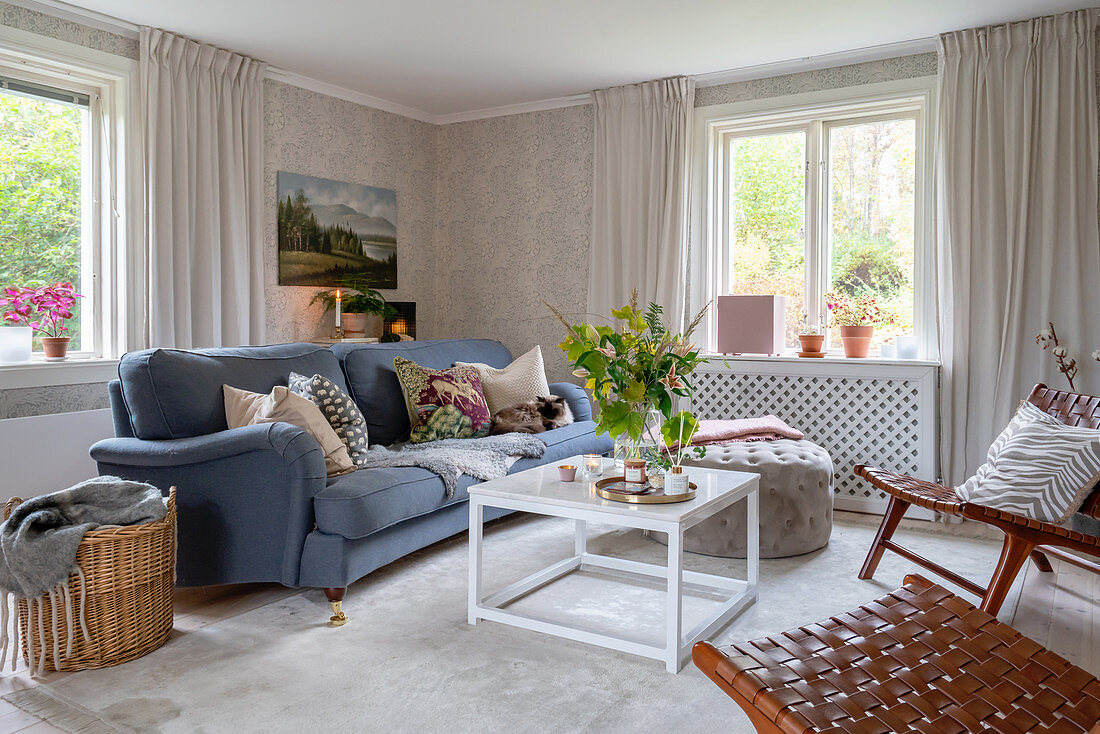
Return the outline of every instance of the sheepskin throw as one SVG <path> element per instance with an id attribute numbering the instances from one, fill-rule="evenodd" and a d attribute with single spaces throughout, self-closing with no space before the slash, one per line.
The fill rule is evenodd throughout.
<path id="1" fill-rule="evenodd" d="M 438 474 L 443 480 L 448 498 L 453 498 L 460 475 L 465 474 L 484 481 L 503 477 L 508 473 L 509 457 L 541 458 L 545 453 L 546 444 L 536 436 L 528 434 L 510 433 L 486 437 L 463 439 L 445 439 L 425 444 L 405 444 L 388 448 L 380 445 L 372 446 L 366 453 L 365 463 L 360 467 L 420 467 Z"/>

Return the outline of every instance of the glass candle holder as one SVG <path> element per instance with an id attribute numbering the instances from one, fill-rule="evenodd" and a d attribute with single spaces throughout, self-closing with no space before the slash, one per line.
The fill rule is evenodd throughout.
<path id="1" fill-rule="evenodd" d="M 914 360 L 918 358 L 918 345 L 916 337 L 912 336 L 899 336 L 896 341 L 897 349 L 897 359 L 912 359 Z"/>
<path id="2" fill-rule="evenodd" d="M 26 362 L 31 359 L 32 339 L 32 329 L 28 327 L 0 327 L 0 363 Z"/>
<path id="3" fill-rule="evenodd" d="M 588 478 L 597 478 L 603 476 L 602 461 L 602 457 L 597 454 L 585 454 L 584 461 L 585 473 Z"/>

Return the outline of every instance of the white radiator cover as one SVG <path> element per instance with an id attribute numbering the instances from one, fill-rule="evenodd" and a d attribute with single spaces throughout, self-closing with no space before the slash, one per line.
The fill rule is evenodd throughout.
<path id="1" fill-rule="evenodd" d="M 772 414 L 805 433 L 806 438 L 826 448 L 833 458 L 835 508 L 882 514 L 888 497 L 852 473 L 856 464 L 868 464 L 933 481 L 937 479 L 937 363 L 920 361 L 880 362 L 866 360 L 774 358 L 730 358 L 712 357 L 712 361 L 697 372 L 692 410 L 699 419 L 750 417 Z M 906 516 L 932 518 L 932 512 L 912 507 Z"/>

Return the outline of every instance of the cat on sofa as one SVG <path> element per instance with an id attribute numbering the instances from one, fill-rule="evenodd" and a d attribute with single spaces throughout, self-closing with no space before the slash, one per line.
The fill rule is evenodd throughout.
<path id="1" fill-rule="evenodd" d="M 533 400 L 518 403 L 502 409 L 492 416 L 490 434 L 499 434 L 515 432 L 522 433 L 539 433 L 571 424 L 575 420 L 565 398 L 554 395 L 544 397 L 537 397 Z"/>

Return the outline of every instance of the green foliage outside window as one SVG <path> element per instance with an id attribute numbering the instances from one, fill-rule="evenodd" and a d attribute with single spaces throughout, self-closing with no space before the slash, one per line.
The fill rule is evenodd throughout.
<path id="1" fill-rule="evenodd" d="M 79 288 L 81 271 L 82 171 L 82 139 L 85 111 L 66 105 L 0 92 L 0 286 L 39 286 L 60 282 L 71 282 Z M 80 315 L 78 306 L 73 320 L 69 322 L 73 350 L 80 349 Z"/>
<path id="2" fill-rule="evenodd" d="M 797 335 L 803 323 L 805 288 L 805 244 L 804 235 L 805 213 L 805 141 L 801 132 L 738 139 L 734 141 L 732 154 L 733 208 L 730 292 L 734 294 L 775 294 L 786 296 L 786 343 L 791 346 L 797 345 Z"/>
<path id="3" fill-rule="evenodd" d="M 830 259 L 827 288 L 851 297 L 872 295 L 894 326 L 877 330 L 876 342 L 913 332 L 914 205 L 916 137 L 914 121 L 901 119 L 832 127 L 828 135 L 828 216 Z M 816 312 L 817 304 L 805 305 L 806 142 L 803 131 L 738 138 L 731 142 L 731 181 L 730 292 L 736 294 L 775 294 L 787 296 L 787 344 L 795 347 L 805 311 Z"/>

